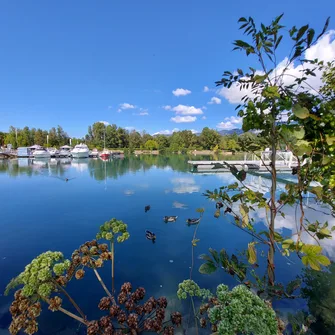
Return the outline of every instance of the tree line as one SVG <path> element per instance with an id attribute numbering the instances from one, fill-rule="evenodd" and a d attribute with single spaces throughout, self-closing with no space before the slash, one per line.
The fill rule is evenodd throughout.
<path id="1" fill-rule="evenodd" d="M 110 149 L 127 149 L 132 152 L 137 149 L 150 150 L 157 150 L 175 152 L 191 150 L 224 150 L 237 151 L 242 150 L 246 145 L 251 143 L 264 148 L 266 145 L 264 139 L 251 132 L 247 132 L 240 135 L 236 133 L 229 135 L 221 135 L 215 130 L 205 127 L 200 134 L 195 134 L 189 130 L 178 131 L 169 136 L 160 134 L 158 135 L 151 135 L 146 132 L 129 131 L 114 124 L 105 126 L 105 123 L 97 122 L 88 127 L 88 131 L 84 138 L 71 138 L 71 143 L 73 146 L 80 142 L 84 142 L 91 148 L 96 148 L 101 149 L 105 146 Z M 61 126 L 53 127 L 49 131 L 45 130 L 26 127 L 22 129 L 14 128 L 12 125 L 7 133 L 0 133 L 0 143 L 4 145 L 11 144 L 13 148 L 31 146 L 35 144 L 52 147 L 59 147 L 63 145 L 70 144 L 70 136 L 65 132 Z"/>

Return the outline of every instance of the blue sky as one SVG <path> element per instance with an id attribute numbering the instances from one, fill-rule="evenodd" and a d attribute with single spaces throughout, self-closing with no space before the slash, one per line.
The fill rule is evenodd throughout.
<path id="1" fill-rule="evenodd" d="M 224 71 L 253 65 L 253 60 L 245 58 L 240 52 L 232 52 L 232 41 L 243 37 L 236 24 L 240 16 L 252 16 L 258 21 L 268 22 L 277 15 L 285 11 L 284 24 L 289 27 L 309 23 L 316 29 L 321 29 L 327 16 L 335 12 L 335 2 L 331 0 L 310 1 L 286 0 L 279 1 L 169 0 L 139 0 L 79 1 L 2 0 L 0 6 L 0 130 L 6 131 L 10 125 L 17 127 L 25 126 L 48 129 L 59 124 L 72 136 L 84 136 L 89 125 L 96 121 L 104 120 L 122 127 L 133 127 L 153 133 L 161 131 L 170 131 L 175 128 L 200 130 L 205 126 L 227 128 L 240 126 L 239 120 L 229 117 L 236 116 L 234 100 L 218 94 L 214 88 L 214 82 L 219 79 Z M 190 91 L 187 95 L 176 96 L 171 92 L 179 88 Z M 284 43 L 280 56 L 284 59 L 286 50 Z M 328 29 L 335 29 L 334 18 Z M 208 92 L 203 92 L 204 86 L 211 88 Z M 188 91 L 176 91 L 177 95 Z M 333 34 L 328 42 L 333 42 Z M 208 104 L 214 96 L 213 104 Z"/>

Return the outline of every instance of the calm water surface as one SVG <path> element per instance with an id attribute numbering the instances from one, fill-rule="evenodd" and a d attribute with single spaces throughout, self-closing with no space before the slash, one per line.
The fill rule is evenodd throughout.
<path id="1" fill-rule="evenodd" d="M 230 173 L 202 175 L 190 173 L 186 156 L 134 156 L 105 162 L 93 159 L 69 160 L 32 161 L 25 159 L 0 163 L 0 294 L 9 280 L 20 273 L 26 264 L 39 254 L 47 250 L 62 251 L 66 257 L 70 257 L 73 250 L 86 241 L 94 238 L 101 224 L 114 217 L 127 223 L 131 238 L 124 243 L 116 245 L 116 287 L 129 280 L 133 285 L 145 287 L 148 295 L 167 296 L 170 302 L 170 308 L 188 311 L 188 305 L 183 305 L 175 298 L 178 283 L 189 277 L 191 261 L 191 243 L 195 227 L 186 225 L 187 218 L 197 217 L 196 208 L 203 207 L 205 211 L 197 236 L 200 240 L 195 250 L 195 266 L 192 278 L 202 287 L 214 288 L 221 282 L 232 286 L 237 283 L 221 270 L 209 277 L 197 273 L 201 262 L 198 258 L 200 254 L 208 252 L 208 248 L 225 249 L 231 254 L 245 248 L 251 237 L 231 225 L 229 217 L 214 218 L 215 205 L 202 196 L 203 192 L 237 181 Z M 100 316 L 96 306 L 104 292 L 92 274 L 88 274 L 83 281 L 71 282 L 68 289 L 91 319 Z M 79 326 L 59 313 L 46 312 L 42 312 L 39 334 L 73 334 Z M 285 283 L 295 278 L 301 271 L 301 262 L 292 256 L 291 262 L 277 254 L 277 278 Z M 10 319 L 8 308 L 12 298 L 0 295 L 0 334 L 6 334 Z M 279 220 L 278 227 L 289 236 L 295 228 L 294 209 L 288 209 L 286 219 Z M 270 180 L 261 177 L 248 175 L 246 183 L 252 188 L 267 192 Z M 295 310 L 304 306 L 304 302 L 300 300 L 277 302 L 275 307 L 290 310 Z M 146 228 L 156 233 L 157 239 L 155 244 L 145 238 Z M 166 215 L 178 215 L 177 222 L 165 224 L 162 219 Z M 255 215 L 257 228 L 262 229 L 264 216 L 256 211 Z M 106 283 L 110 283 L 110 267 L 100 269 Z M 334 257 L 334 246 L 331 240 L 325 246 L 329 257 Z M 265 265 L 265 257 L 260 259 L 260 274 Z M 143 208 L 150 204 L 151 210 L 145 213 Z M 281 178 L 293 179 L 290 174 Z M 279 188 L 284 188 L 285 184 L 279 183 Z"/>

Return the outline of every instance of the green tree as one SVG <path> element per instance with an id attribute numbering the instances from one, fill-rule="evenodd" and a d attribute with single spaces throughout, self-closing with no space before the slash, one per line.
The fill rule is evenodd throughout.
<path id="1" fill-rule="evenodd" d="M 163 150 L 169 147 L 169 140 L 167 136 L 163 135 L 156 135 L 158 136 L 154 136 L 155 141 L 157 142 L 160 150 Z"/>
<path id="2" fill-rule="evenodd" d="M 260 136 L 270 143 L 271 163 L 268 168 L 271 176 L 270 200 L 266 194 L 252 191 L 243 185 L 247 174 L 231 166 L 231 171 L 242 184 L 235 184 L 220 188 L 220 192 L 207 192 L 208 198 L 223 201 L 227 207 L 225 213 L 233 213 L 235 224 L 252 235 L 257 242 L 266 245 L 268 249 L 267 260 L 267 284 L 268 290 L 275 285 L 275 253 L 277 246 L 285 256 L 296 251 L 302 260 L 303 264 L 317 270 L 330 264 L 329 258 L 322 254 L 322 246 L 309 244 L 303 241 L 303 232 L 307 232 L 315 240 L 331 237 L 327 222 L 309 222 L 305 215 L 303 199 L 306 192 L 313 192 L 319 200 L 335 209 L 335 164 L 331 158 L 335 149 L 335 129 L 332 125 L 335 121 L 335 116 L 328 101 L 311 91 L 308 80 L 316 75 L 316 71 L 326 69 L 322 61 L 305 59 L 304 54 L 326 31 L 329 20 L 327 20 L 323 30 L 319 35 L 315 35 L 315 31 L 307 25 L 300 28 L 294 27 L 288 30 L 281 24 L 282 14 L 267 25 L 262 24 L 258 28 L 252 18 L 240 18 L 241 29 L 250 37 L 250 41 L 235 40 L 235 50 L 240 50 L 247 56 L 254 56 L 261 68 L 260 72 L 250 66 L 246 73 L 240 68 L 233 72 L 225 71 L 222 79 L 215 83 L 229 89 L 233 85 L 242 89 L 251 89 L 253 94 L 247 94 L 237 108 L 239 116 L 243 118 L 242 128 L 246 133 L 257 128 L 260 132 Z M 277 169 L 276 165 L 277 149 L 283 141 L 297 160 L 297 184 L 289 184 L 284 192 L 277 198 Z M 295 239 L 286 239 L 276 232 L 277 215 L 285 216 L 284 207 L 297 205 L 297 230 Z M 286 32 L 293 45 L 291 56 L 277 73 L 277 61 L 278 48 Z M 264 208 L 268 229 L 260 235 L 256 232 L 249 214 L 255 207 Z M 246 253 L 251 264 L 256 260 L 255 242 L 250 242 Z M 294 62 L 303 64 L 302 71 L 292 78 L 288 71 Z M 252 139 L 248 149 L 244 142 L 239 142 L 252 153 L 259 149 L 260 145 L 256 145 Z M 288 114 L 288 121 L 284 125 L 281 121 L 283 113 Z M 232 209 L 233 203 L 239 204 L 239 212 Z M 313 186 L 314 181 L 319 181 L 321 186 Z M 250 140 L 252 135 L 245 135 L 245 140 Z M 288 85 L 285 76 L 291 78 Z"/>
<path id="3" fill-rule="evenodd" d="M 57 132 L 55 127 L 52 127 L 49 131 L 48 136 L 49 134 L 49 146 L 51 147 L 60 146 L 60 144 L 58 140 Z"/>
<path id="4" fill-rule="evenodd" d="M 216 131 L 207 127 L 204 127 L 202 131 L 200 137 L 200 141 L 202 145 L 203 148 L 209 150 L 220 144 L 221 137 L 219 133 Z"/>
<path id="5" fill-rule="evenodd" d="M 137 149 L 139 149 L 141 147 L 142 139 L 140 133 L 134 130 L 135 131 L 130 132 L 129 137 L 129 147 L 131 151 Z"/>
<path id="6" fill-rule="evenodd" d="M 17 137 L 16 133 L 17 129 L 12 126 L 10 126 L 9 131 L 6 136 L 5 139 L 5 144 L 11 144 L 13 148 L 17 148 L 18 146 L 18 144 L 16 138 Z"/>
<path id="7" fill-rule="evenodd" d="M 120 148 L 127 148 L 129 145 L 129 135 L 127 131 L 123 128 L 119 127 L 117 130 L 117 134 L 118 146 Z"/>
<path id="8" fill-rule="evenodd" d="M 46 132 L 39 128 L 40 129 L 37 129 L 35 134 L 34 141 L 35 144 L 43 146 L 47 141 L 46 134 L 47 136 Z"/>
<path id="9" fill-rule="evenodd" d="M 119 143 L 117 135 L 117 127 L 114 123 L 113 125 L 108 125 L 106 128 L 106 147 L 111 148 L 117 148 L 119 147 Z"/>
<path id="10" fill-rule="evenodd" d="M 144 147 L 145 149 L 150 150 L 155 150 L 159 148 L 159 147 L 158 143 L 154 140 L 149 140 L 145 143 Z"/>

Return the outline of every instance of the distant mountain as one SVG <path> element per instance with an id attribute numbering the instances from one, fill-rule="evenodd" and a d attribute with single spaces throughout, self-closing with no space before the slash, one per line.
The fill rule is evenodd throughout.
<path id="1" fill-rule="evenodd" d="M 226 130 L 222 130 L 218 131 L 219 134 L 223 136 L 226 135 L 231 135 L 235 133 L 238 135 L 243 134 L 244 132 L 243 130 L 239 128 L 234 128 L 236 129 Z"/>

